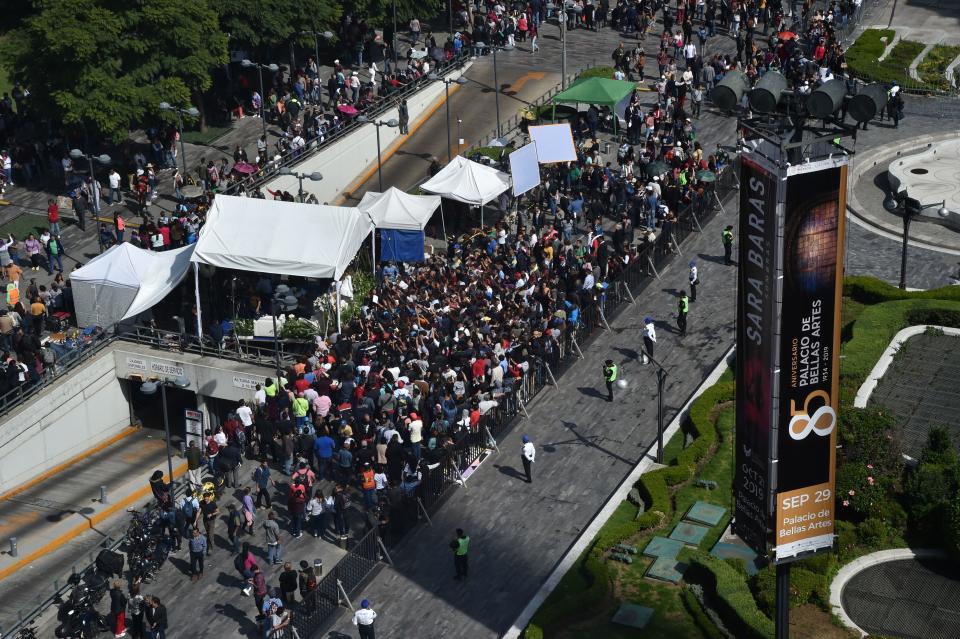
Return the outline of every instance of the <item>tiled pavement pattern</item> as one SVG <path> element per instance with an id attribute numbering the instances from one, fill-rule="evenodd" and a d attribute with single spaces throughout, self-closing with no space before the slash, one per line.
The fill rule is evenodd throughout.
<path id="1" fill-rule="evenodd" d="M 955 418 L 960 406 L 960 396 L 956 384 L 960 376 L 960 338 L 952 336 L 920 334 L 910 338 L 902 348 L 872 394 L 870 401 L 892 411 L 898 424 L 902 427 L 903 452 L 918 460 L 926 441 L 929 428 L 936 425 L 948 427 L 956 444 L 960 448 L 960 427 Z"/>
<path id="2" fill-rule="evenodd" d="M 843 608 L 858 626 L 872 635 L 894 636 L 906 639 L 955 639 L 960 622 L 960 564 L 941 560 L 905 560 L 885 563 L 867 568 L 853 577 L 844 588 L 842 595 Z"/>

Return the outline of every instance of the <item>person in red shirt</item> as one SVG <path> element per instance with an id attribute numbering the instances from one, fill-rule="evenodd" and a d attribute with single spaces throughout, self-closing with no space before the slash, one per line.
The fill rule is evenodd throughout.
<path id="1" fill-rule="evenodd" d="M 163 250 L 167 250 L 170 248 L 171 244 L 170 229 L 168 225 L 164 225 L 159 227 L 158 231 L 161 235 L 163 239 Z"/>
<path id="2" fill-rule="evenodd" d="M 294 383 L 294 386 L 298 394 L 305 392 L 310 386 L 310 383 L 304 377 L 303 373 L 299 373 Z"/>
<path id="3" fill-rule="evenodd" d="M 59 236 L 61 233 L 59 223 L 60 218 L 58 206 L 53 199 L 48 199 L 48 206 L 47 210 L 50 232 L 52 236 Z"/>
<path id="4" fill-rule="evenodd" d="M 487 366 L 487 360 L 483 357 L 477 357 L 472 364 L 471 371 L 473 381 L 477 383 L 484 383 Z"/>

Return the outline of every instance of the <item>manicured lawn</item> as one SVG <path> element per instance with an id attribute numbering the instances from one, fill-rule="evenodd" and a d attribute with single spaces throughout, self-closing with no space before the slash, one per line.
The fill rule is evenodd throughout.
<path id="1" fill-rule="evenodd" d="M 36 215 L 25 213 L 0 226 L 0 236 L 5 238 L 9 235 L 13 235 L 16 239 L 21 240 L 26 238 L 29 233 L 33 233 L 38 237 L 48 226 L 48 222 L 45 215 Z M 60 223 L 62 228 L 74 224 L 73 220 L 62 217 Z"/>
<path id="2" fill-rule="evenodd" d="M 183 134 L 183 138 L 186 143 L 201 145 L 209 145 L 213 142 L 227 133 L 230 129 L 230 127 L 209 126 L 205 132 L 195 131 L 187 131 Z"/>
<path id="3" fill-rule="evenodd" d="M 894 69 L 902 69 L 905 73 L 915 58 L 921 53 L 925 46 L 924 43 L 907 40 L 900 40 L 894 47 L 888 56 L 883 62 L 888 66 Z"/>
<path id="4" fill-rule="evenodd" d="M 944 88 L 949 88 L 950 84 L 944 74 L 946 68 L 960 53 L 960 46 L 948 45 L 935 45 L 924 57 L 918 65 L 918 73 L 922 80 L 930 84 L 940 86 Z"/>

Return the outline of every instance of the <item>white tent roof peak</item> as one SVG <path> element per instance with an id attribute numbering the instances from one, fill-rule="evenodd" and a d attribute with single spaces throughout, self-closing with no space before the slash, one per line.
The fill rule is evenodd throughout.
<path id="1" fill-rule="evenodd" d="M 377 228 L 401 230 L 422 231 L 440 204 L 441 196 L 419 196 L 409 194 L 395 187 L 391 187 L 382 193 L 372 192 L 366 192 L 357 207 L 360 211 L 369 215 Z"/>
<path id="2" fill-rule="evenodd" d="M 70 274 L 74 294 L 78 325 L 85 326 L 96 324 L 107 327 L 117 321 L 133 317 L 151 308 L 160 301 L 183 280 L 187 273 L 194 250 L 194 245 L 163 252 L 148 251 L 137 247 L 130 243 L 121 243 L 115 245 L 83 266 Z"/>
<path id="3" fill-rule="evenodd" d="M 433 177 L 420 187 L 425 191 L 476 206 L 484 205 L 511 187 L 510 175 L 460 156 L 455 156 L 452 161 Z"/>
<path id="4" fill-rule="evenodd" d="M 367 216 L 358 214 L 353 208 L 218 195 L 215 199 L 200 234 L 192 261 L 230 269 L 318 278 L 340 279 L 374 225 Z"/>

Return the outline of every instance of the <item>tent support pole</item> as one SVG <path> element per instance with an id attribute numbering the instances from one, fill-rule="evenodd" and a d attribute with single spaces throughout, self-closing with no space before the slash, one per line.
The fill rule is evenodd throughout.
<path id="1" fill-rule="evenodd" d="M 371 241 L 372 261 L 371 265 L 372 275 L 374 279 L 374 282 L 376 282 L 376 275 L 377 271 L 376 266 L 376 248 L 375 246 L 377 230 L 375 226 L 371 233 Z"/>
<path id="2" fill-rule="evenodd" d="M 445 226 L 445 219 L 442 202 L 442 197 L 440 203 L 441 216 L 441 220 L 443 235 L 443 237 L 445 244 L 448 240 L 448 238 Z"/>
<path id="3" fill-rule="evenodd" d="M 337 328 L 338 335 L 342 332 L 341 325 L 340 284 L 340 280 L 335 280 L 336 288 L 336 294 L 335 298 L 336 306 Z"/>
<path id="4" fill-rule="evenodd" d="M 201 306 L 199 283 L 199 264 L 195 261 L 193 264 L 194 269 L 195 291 L 195 301 L 197 312 L 197 338 L 202 344 L 202 329 Z"/>

